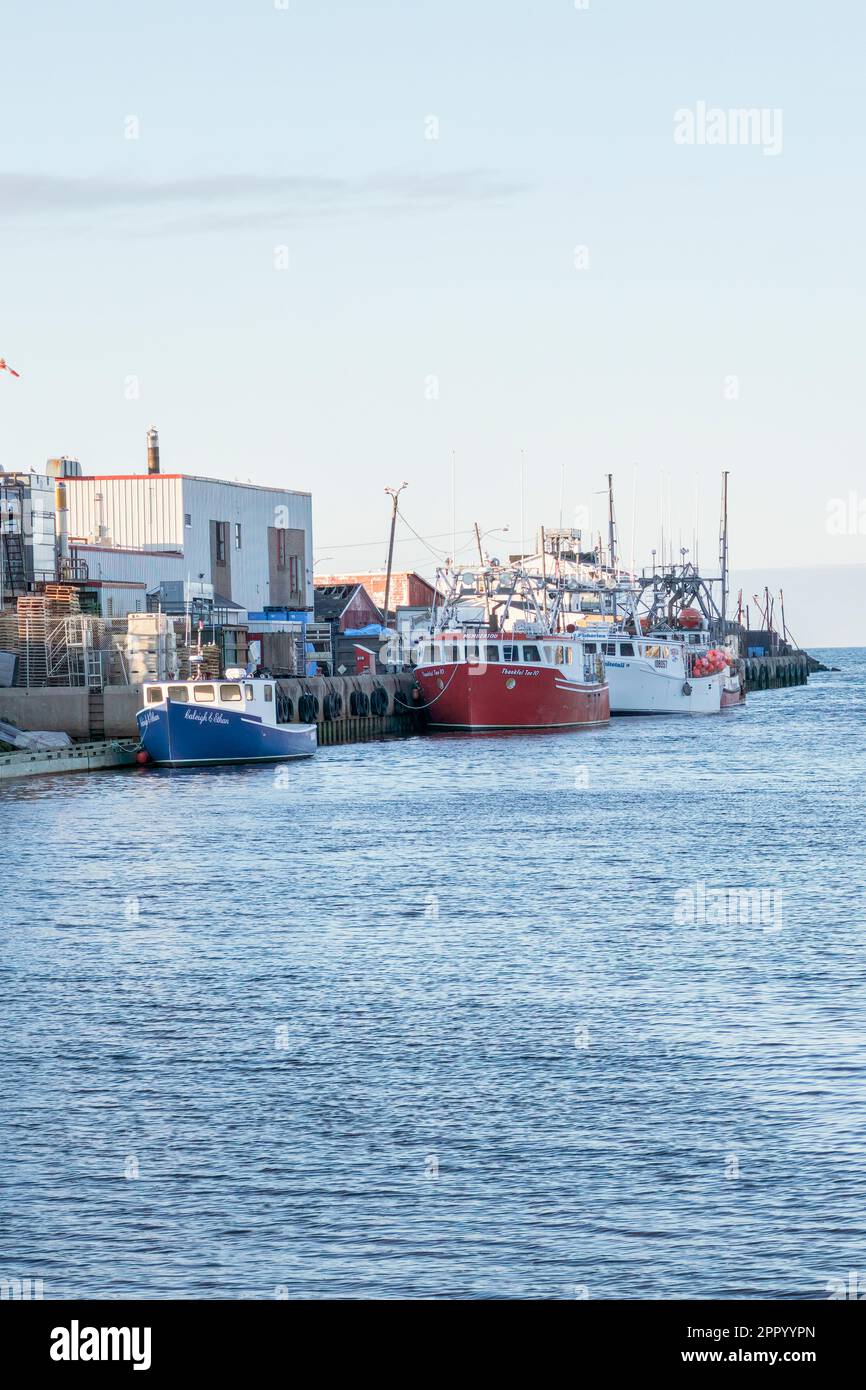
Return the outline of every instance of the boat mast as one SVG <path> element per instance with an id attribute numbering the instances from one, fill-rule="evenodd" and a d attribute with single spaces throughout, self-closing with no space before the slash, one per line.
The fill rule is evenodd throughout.
<path id="1" fill-rule="evenodd" d="M 728 470 L 723 470 L 722 477 L 722 498 L 720 528 L 720 541 L 719 550 L 721 585 L 721 604 L 722 634 L 723 638 L 726 630 L 726 622 L 728 587 Z"/>
<path id="2" fill-rule="evenodd" d="M 608 528 L 609 562 L 616 583 L 617 560 L 616 549 L 615 519 L 613 493 L 612 473 L 608 473 L 607 477 L 608 483 Z M 615 619 L 617 615 L 617 607 L 616 588 L 614 586 L 612 602 L 612 614 Z"/>
<path id="3" fill-rule="evenodd" d="M 475 521 L 474 528 L 479 558 L 479 562 L 481 569 L 481 576 L 484 587 L 485 605 L 485 609 L 487 624 L 489 629 L 491 618 L 490 590 L 487 572 L 483 553 L 481 536 L 479 524 Z"/>

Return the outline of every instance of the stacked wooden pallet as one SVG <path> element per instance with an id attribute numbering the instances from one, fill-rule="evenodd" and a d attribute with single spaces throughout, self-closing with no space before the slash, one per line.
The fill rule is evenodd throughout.
<path id="1" fill-rule="evenodd" d="M 59 583 L 46 583 L 45 588 L 46 611 L 49 615 L 57 617 L 76 616 L 81 613 L 79 589 L 75 586 Z"/>
<path id="2" fill-rule="evenodd" d="M 219 679 L 221 672 L 221 657 L 220 646 L 213 644 L 205 644 L 202 648 L 203 660 L 200 664 L 202 677 L 213 680 Z"/>
<path id="3" fill-rule="evenodd" d="M 47 682 L 48 667 L 47 636 L 48 620 L 45 597 L 41 594 L 30 594 L 17 597 L 17 647 L 19 658 L 19 682 L 28 686 L 45 686 Z"/>

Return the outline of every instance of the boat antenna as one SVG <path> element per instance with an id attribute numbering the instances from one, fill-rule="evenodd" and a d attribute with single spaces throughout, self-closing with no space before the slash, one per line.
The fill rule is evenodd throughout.
<path id="1" fill-rule="evenodd" d="M 728 576 L 728 482 L 729 470 L 722 470 L 722 490 L 719 551 L 721 584 L 721 604 L 722 634 L 725 634 L 727 606 Z"/>
<path id="2" fill-rule="evenodd" d="M 520 530 L 521 536 L 521 565 L 522 565 L 526 550 L 525 541 L 525 453 L 523 449 L 520 450 L 520 504 L 521 526 Z"/>
<path id="3" fill-rule="evenodd" d="M 636 515 L 637 469 L 638 465 L 635 462 L 633 469 L 632 505 L 631 526 L 631 539 L 630 572 L 632 581 L 634 580 L 635 570 L 635 537 Z"/>
<path id="4" fill-rule="evenodd" d="M 452 532 L 451 561 L 452 568 L 456 569 L 456 451 L 452 448 L 451 455 L 451 528 Z"/>
<path id="5" fill-rule="evenodd" d="M 608 538 L 610 567 L 616 583 L 617 565 L 616 533 L 613 488 L 613 473 L 607 473 L 608 487 Z M 614 587 L 612 603 L 612 614 L 616 618 L 617 610 L 616 588 Z"/>

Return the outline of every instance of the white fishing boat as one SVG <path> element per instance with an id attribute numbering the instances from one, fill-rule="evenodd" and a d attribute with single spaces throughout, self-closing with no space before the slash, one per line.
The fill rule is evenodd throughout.
<path id="1" fill-rule="evenodd" d="M 610 692 L 611 714 L 616 715 L 678 714 L 685 715 L 715 714 L 721 710 L 724 675 L 719 663 L 713 662 L 714 669 L 704 668 L 698 648 L 690 648 L 681 638 L 651 634 L 638 636 L 613 627 L 603 629 L 584 629 L 584 647 L 590 655 L 597 651 L 602 657 Z"/>

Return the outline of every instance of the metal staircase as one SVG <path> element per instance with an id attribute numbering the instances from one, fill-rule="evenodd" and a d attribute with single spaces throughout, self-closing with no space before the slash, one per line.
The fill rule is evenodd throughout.
<path id="1" fill-rule="evenodd" d="M 2 555 L 0 555 L 0 567 L 2 567 L 3 585 L 6 594 L 11 597 L 26 593 L 28 588 L 24 548 L 22 536 L 15 532 L 4 532 L 0 541 L 2 545 Z"/>

